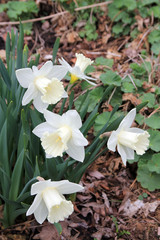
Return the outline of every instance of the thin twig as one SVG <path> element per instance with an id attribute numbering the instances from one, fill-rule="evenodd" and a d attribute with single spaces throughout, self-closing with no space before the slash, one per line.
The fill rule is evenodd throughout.
<path id="1" fill-rule="evenodd" d="M 24 23 L 36 22 L 49 19 L 52 18 L 66 14 L 70 13 L 67 11 L 62 11 L 64 12 L 55 13 L 57 14 L 52 14 L 48 16 L 37 18 L 25 20 L 21 21 L 22 25 Z M 19 25 L 20 23 L 20 21 L 17 21 L 13 22 L 1 22 L 0 24 L 1 26 L 6 25 Z"/>
<path id="2" fill-rule="evenodd" d="M 130 79 L 136 90 L 137 90 L 137 88 L 130 74 L 128 74 L 128 76 Z"/>
<path id="3" fill-rule="evenodd" d="M 153 27 L 152 27 L 148 29 L 144 34 L 139 42 L 137 46 L 137 49 L 139 49 L 139 47 L 147 35 L 152 31 Z"/>
<path id="4" fill-rule="evenodd" d="M 75 9 L 73 10 L 78 11 L 91 8 L 96 7 L 107 5 L 113 2 L 114 1 L 106 1 L 108 2 L 104 2 L 90 5 L 81 7 Z"/>
<path id="5" fill-rule="evenodd" d="M 118 87 L 115 87 L 112 92 L 108 100 L 107 104 L 109 105 L 110 102 L 117 88 Z"/>
<path id="6" fill-rule="evenodd" d="M 149 118 L 156 113 L 160 111 L 160 106 L 152 112 L 147 118 Z"/>
<path id="7" fill-rule="evenodd" d="M 129 188 L 132 190 L 134 186 L 137 181 L 137 179 L 136 177 L 132 183 Z"/>
<path id="8" fill-rule="evenodd" d="M 119 51 L 128 41 L 131 37 L 130 36 L 126 38 L 118 48 L 117 50 L 119 53 Z"/>
<path id="9" fill-rule="evenodd" d="M 64 12 L 55 13 L 57 14 L 52 14 L 48 16 L 38 18 L 32 19 L 21 21 L 21 23 L 25 23 L 36 22 L 49 19 L 52 18 L 66 14 L 70 13 L 67 11 L 62 11 Z M 113 2 L 114 1 L 109 1 L 107 2 L 99 3 L 90 5 L 77 8 L 73 9 L 76 11 L 79 11 L 91 8 L 94 8 L 100 6 L 107 5 Z M 20 23 L 20 21 L 17 21 L 13 22 L 2 22 L 1 21 L 0 26 L 9 25 L 19 25 Z"/>
<path id="10" fill-rule="evenodd" d="M 156 113 L 160 111 L 160 106 L 152 112 L 147 118 L 149 118 Z M 147 128 L 146 127 L 146 123 L 144 123 L 143 129 Z"/>

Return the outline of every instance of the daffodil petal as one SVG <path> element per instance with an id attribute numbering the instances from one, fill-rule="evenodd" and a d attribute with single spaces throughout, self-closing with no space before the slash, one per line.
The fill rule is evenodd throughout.
<path id="1" fill-rule="evenodd" d="M 43 191 L 43 189 L 44 189 L 49 186 L 51 185 L 49 185 L 51 182 L 50 178 L 49 180 L 41 181 L 35 182 L 37 183 L 32 184 L 31 191 L 31 195 L 34 195 L 39 193 Z"/>
<path id="2" fill-rule="evenodd" d="M 27 210 L 26 215 L 27 216 L 28 216 L 34 213 L 34 212 L 39 206 L 42 200 L 42 198 L 41 193 L 40 193 L 35 196 L 37 197 L 35 197 L 33 202 L 29 209 Z"/>
<path id="3" fill-rule="evenodd" d="M 63 98 L 67 98 L 68 96 L 67 92 L 65 90 L 63 94 L 62 97 Z"/>
<path id="4" fill-rule="evenodd" d="M 83 73 L 81 78 L 85 80 L 90 80 L 95 81 L 98 80 L 92 77 L 90 77 L 84 74 Z"/>
<path id="5" fill-rule="evenodd" d="M 25 93 L 22 100 L 22 104 L 23 106 L 28 104 L 31 100 L 35 99 L 38 94 L 38 93 L 33 83 L 31 83 Z"/>
<path id="6" fill-rule="evenodd" d="M 68 71 L 69 70 L 65 67 L 60 65 L 54 65 L 52 71 L 46 76 L 51 79 L 53 78 L 57 78 L 58 80 L 62 80 L 66 75 Z"/>
<path id="7" fill-rule="evenodd" d="M 64 58 L 60 58 L 62 59 L 59 59 L 60 64 L 66 68 L 67 72 L 69 71 L 70 73 L 72 70 L 72 68 Z"/>
<path id="8" fill-rule="evenodd" d="M 52 61 L 48 61 L 39 69 L 38 74 L 39 76 L 43 75 L 41 76 L 46 76 L 47 78 L 48 74 L 50 74 L 53 68 L 53 64 Z"/>
<path id="9" fill-rule="evenodd" d="M 46 122 L 45 122 L 43 123 L 42 123 L 35 127 L 32 132 L 37 136 L 40 138 L 42 137 L 45 132 L 52 133 L 57 130 L 55 129 L 51 126 L 51 125 Z"/>
<path id="10" fill-rule="evenodd" d="M 68 149 L 66 151 L 67 154 L 72 158 L 78 161 L 83 162 L 85 157 L 85 154 L 84 147 L 80 146 L 76 146 L 73 142 L 72 140 L 68 142 Z"/>
<path id="11" fill-rule="evenodd" d="M 108 140 L 107 145 L 108 149 L 114 152 L 116 151 L 117 139 L 117 131 L 113 131 L 110 136 Z"/>
<path id="12" fill-rule="evenodd" d="M 98 85 L 97 84 L 92 82 L 93 81 L 90 81 L 86 79 L 85 79 L 88 83 L 94 86 Z"/>
<path id="13" fill-rule="evenodd" d="M 118 128 L 119 129 L 123 129 L 121 128 L 127 129 L 125 128 L 130 128 L 135 118 L 136 114 L 136 108 L 135 108 L 131 110 L 124 118 L 120 124 Z"/>
<path id="14" fill-rule="evenodd" d="M 55 128 L 58 128 L 60 125 L 62 121 L 62 116 L 59 115 L 47 110 L 44 111 L 44 116 L 46 120 L 49 124 Z"/>
<path id="15" fill-rule="evenodd" d="M 126 154 L 126 158 L 132 160 L 134 159 L 134 150 L 125 146 L 123 146 L 123 148 Z"/>
<path id="16" fill-rule="evenodd" d="M 74 128 L 79 128 L 77 129 L 81 128 L 82 124 L 82 122 L 80 116 L 76 110 L 69 110 L 61 116 L 63 117 L 65 123 L 73 127 Z"/>
<path id="17" fill-rule="evenodd" d="M 65 183 L 60 185 L 56 187 L 61 194 L 71 194 L 76 192 L 81 191 L 85 188 L 84 187 L 78 184 L 76 184 L 68 181 L 66 182 Z"/>
<path id="18" fill-rule="evenodd" d="M 34 211 L 34 215 L 36 220 L 39 224 L 42 224 L 44 222 L 48 215 L 48 210 L 43 200 L 43 198 L 39 205 L 37 209 Z"/>
<path id="19" fill-rule="evenodd" d="M 125 151 L 125 150 L 122 145 L 118 144 L 117 145 L 117 149 L 119 154 L 120 154 L 123 164 L 126 166 L 127 156 L 126 152 Z"/>
<path id="20" fill-rule="evenodd" d="M 81 130 L 75 129 L 73 129 L 72 132 L 72 139 L 75 145 L 80 146 L 87 146 L 88 145 L 88 141 L 87 140 L 80 131 Z"/>
<path id="21" fill-rule="evenodd" d="M 142 133 L 146 132 L 142 129 L 137 128 L 133 127 L 134 128 L 130 128 L 125 131 L 136 133 Z"/>
<path id="22" fill-rule="evenodd" d="M 31 69 L 29 68 L 24 68 L 16 70 L 16 76 L 18 81 L 23 88 L 28 88 L 31 83 L 32 83 L 34 79 L 34 75 Z"/>
<path id="23" fill-rule="evenodd" d="M 35 77 L 39 76 L 39 71 L 37 66 L 32 66 L 32 70 Z"/>
<path id="24" fill-rule="evenodd" d="M 43 110 L 46 110 L 49 104 L 47 103 L 43 103 L 41 99 L 41 95 L 39 93 L 35 99 L 34 98 L 33 104 L 38 111 L 42 113 L 45 111 Z"/>

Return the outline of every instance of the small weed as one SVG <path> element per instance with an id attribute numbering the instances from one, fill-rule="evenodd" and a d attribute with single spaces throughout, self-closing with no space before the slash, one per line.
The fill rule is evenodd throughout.
<path id="1" fill-rule="evenodd" d="M 118 238 L 126 234 L 126 235 L 130 235 L 130 232 L 125 230 L 121 230 L 120 232 L 119 228 L 118 223 L 116 218 L 112 215 L 112 220 L 115 225 L 116 229 L 117 236 Z"/>

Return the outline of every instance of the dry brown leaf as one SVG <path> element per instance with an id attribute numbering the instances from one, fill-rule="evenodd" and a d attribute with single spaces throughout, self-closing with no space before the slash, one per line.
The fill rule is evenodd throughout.
<path id="1" fill-rule="evenodd" d="M 101 240 L 103 235 L 102 231 L 97 231 L 96 233 L 92 234 L 92 237 L 98 239 L 96 240 Z"/>
<path id="2" fill-rule="evenodd" d="M 66 35 L 68 43 L 75 43 L 76 41 L 80 41 L 81 40 L 77 32 L 73 31 L 71 32 L 70 32 Z"/>
<path id="3" fill-rule="evenodd" d="M 4 60 L 6 59 L 6 55 L 5 50 L 1 49 L 3 50 L 0 50 L 0 57 L 3 61 Z"/>
<path id="4" fill-rule="evenodd" d="M 97 179 L 104 179 L 105 178 L 103 174 L 102 174 L 98 171 L 94 170 L 96 171 L 88 171 L 88 174 L 92 177 L 96 178 Z"/>
<path id="5" fill-rule="evenodd" d="M 84 208 L 81 209 L 81 215 L 86 218 L 89 213 L 92 215 L 93 215 L 93 211 L 90 207 L 86 208 L 84 204 Z"/>
<path id="6" fill-rule="evenodd" d="M 85 202 L 89 201 L 92 197 L 91 194 L 84 195 L 80 194 L 77 194 L 77 199 L 81 202 Z"/>
<path id="7" fill-rule="evenodd" d="M 143 32 L 144 27 L 143 26 L 144 20 L 140 15 L 136 15 L 138 16 L 135 16 L 135 18 L 137 22 L 138 26 L 138 30 L 141 32 Z"/>
<path id="8" fill-rule="evenodd" d="M 138 94 L 137 96 L 132 94 L 133 93 L 125 93 L 124 95 L 123 93 L 122 100 L 125 101 L 129 101 L 127 100 L 131 101 L 131 103 L 135 106 L 139 105 L 141 102 L 142 101 L 138 98 Z"/>
<path id="9" fill-rule="evenodd" d="M 124 214 L 127 216 L 131 217 L 135 215 L 140 209 L 140 212 L 143 212 L 146 217 L 148 216 L 149 212 L 155 212 L 156 208 L 160 205 L 160 201 L 155 201 L 151 203 L 147 202 L 148 203 L 144 203 L 141 199 L 140 201 L 139 199 L 133 202 L 132 203 L 130 199 L 128 199 L 125 203 L 123 207 Z"/>
<path id="10" fill-rule="evenodd" d="M 111 239 L 109 238 L 116 239 L 114 238 L 115 236 L 115 235 L 112 229 L 111 228 L 98 226 L 97 229 L 98 231 L 90 236 L 97 238 L 99 240 L 103 239 L 101 238 L 103 237 L 107 237 L 107 239 Z"/>
<path id="11" fill-rule="evenodd" d="M 2 234 L 1 233 L 0 240 L 8 240 L 8 237 Z"/>
<path id="12" fill-rule="evenodd" d="M 56 226 L 49 224 L 51 225 L 46 225 L 42 227 L 42 229 L 40 233 L 35 235 L 33 238 L 33 239 L 48 240 L 60 240 L 60 237 L 55 227 Z"/>
<path id="13" fill-rule="evenodd" d="M 102 196 L 104 200 L 104 203 L 107 209 L 107 212 L 111 214 L 113 213 L 113 211 L 111 207 L 110 206 L 109 200 L 107 196 L 104 192 L 102 192 Z"/>

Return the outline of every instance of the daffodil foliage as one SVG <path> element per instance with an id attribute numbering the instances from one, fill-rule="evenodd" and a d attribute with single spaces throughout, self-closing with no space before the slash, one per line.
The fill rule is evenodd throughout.
<path id="1" fill-rule="evenodd" d="M 107 100 L 113 91 L 114 85 L 106 86 L 103 92 L 101 90 L 101 97 L 96 101 L 92 110 L 88 114 L 88 109 L 89 101 L 87 97 L 94 85 L 96 89 L 96 79 L 88 75 L 85 71 L 87 67 L 91 65 L 93 61 L 82 54 L 76 54 L 76 61 L 75 66 L 71 66 L 62 57 L 57 64 L 54 64 L 56 55 L 58 48 L 59 39 L 56 40 L 53 49 L 53 59 L 38 67 L 39 55 L 36 56 L 28 62 L 28 49 L 26 45 L 24 47 L 23 30 L 22 24 L 19 32 L 8 34 L 6 44 L 6 65 L 0 60 L 0 148 L 1 152 L 0 165 L 0 191 L 1 203 L 4 204 L 4 215 L 3 224 L 6 226 L 13 224 L 17 216 L 27 212 L 27 216 L 33 213 L 36 219 L 40 224 L 46 219 L 52 223 L 56 223 L 70 215 L 73 211 L 73 204 L 64 197 L 64 194 L 71 194 L 84 189 L 79 183 L 83 175 L 92 162 L 107 151 L 107 137 L 103 137 L 105 133 L 113 130 L 108 144 L 108 148 L 115 152 L 117 147 L 124 163 L 126 163 L 127 159 L 134 156 L 134 150 L 141 155 L 145 152 L 149 144 L 148 137 L 150 135 L 142 130 L 136 130 L 130 127 L 135 116 L 136 110 L 134 110 L 121 122 L 123 116 L 118 117 L 113 122 L 112 118 L 119 107 L 115 107 L 103 126 L 96 133 L 91 142 L 88 141 L 88 131 L 92 128 L 99 113 L 102 103 Z M 81 97 L 81 101 L 77 110 L 74 109 L 74 86 L 83 80 L 88 82 L 91 87 Z M 68 72 L 70 75 L 70 82 L 64 88 L 64 81 Z M 35 198 L 30 195 L 30 189 Z"/>

